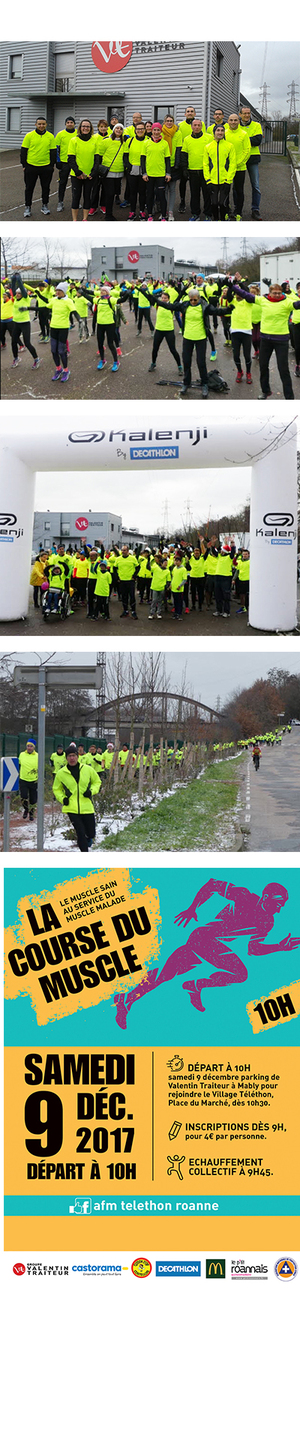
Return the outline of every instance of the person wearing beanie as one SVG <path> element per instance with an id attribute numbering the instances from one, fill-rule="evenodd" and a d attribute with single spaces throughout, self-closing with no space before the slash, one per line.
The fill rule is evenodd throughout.
<path id="1" fill-rule="evenodd" d="M 25 750 L 21 751 L 19 757 L 19 783 L 21 800 L 23 803 L 23 820 L 33 821 L 34 815 L 34 807 L 37 801 L 38 759 L 38 754 L 36 748 L 36 742 L 33 737 L 29 737 Z"/>
<path id="2" fill-rule="evenodd" d="M 33 131 L 27 132 L 23 140 L 20 152 L 20 161 L 24 171 L 25 189 L 25 205 L 24 216 L 27 220 L 31 215 L 31 203 L 37 179 L 40 178 L 42 197 L 42 205 L 41 210 L 43 215 L 50 214 L 48 205 L 50 185 L 56 160 L 56 148 L 54 135 L 47 128 L 47 120 L 43 117 L 38 117 Z"/>
<path id="3" fill-rule="evenodd" d="M 148 213 L 148 222 L 153 220 L 153 209 L 154 197 L 156 194 L 157 204 L 163 220 L 167 216 L 166 182 L 171 182 L 171 159 L 168 141 L 162 138 L 162 126 L 154 121 L 152 129 L 152 137 L 145 141 L 145 147 L 141 156 L 141 168 L 146 187 L 146 201 Z"/>
<path id="4" fill-rule="evenodd" d="M 76 125 L 74 117 L 68 116 L 65 121 L 65 128 L 58 132 L 55 138 L 56 150 L 56 164 L 59 175 L 58 199 L 57 212 L 62 212 L 64 208 L 63 206 L 69 171 L 68 164 L 68 150 L 70 137 L 75 134 L 76 129 Z"/>
<path id="5" fill-rule="evenodd" d="M 12 338 L 13 366 L 18 366 L 19 358 L 19 348 L 21 336 L 25 347 L 33 358 L 33 369 L 39 368 L 40 363 L 37 352 L 31 341 L 31 335 L 30 312 L 33 308 L 30 303 L 31 288 L 25 288 L 17 273 L 12 275 L 11 281 L 13 296 L 12 321 Z"/>
<path id="6" fill-rule="evenodd" d="M 69 281 L 62 281 L 57 284 L 53 297 L 46 303 L 50 318 L 50 335 L 51 351 L 55 367 L 55 371 L 52 377 L 52 381 L 58 381 L 67 382 L 70 375 L 68 364 L 67 341 L 70 322 L 70 316 L 74 308 L 74 296 L 70 295 Z M 37 287 L 34 292 L 38 298 L 42 295 Z"/>
<path id="7" fill-rule="evenodd" d="M 97 795 L 101 787 L 101 782 L 99 776 L 93 766 L 86 763 L 85 757 L 79 757 L 77 746 L 73 740 L 66 749 L 66 764 L 59 769 L 55 775 L 53 785 L 53 792 L 62 807 L 62 813 L 67 816 L 75 831 L 80 852 L 86 852 L 91 848 L 95 837 L 95 819 L 93 797 Z"/>

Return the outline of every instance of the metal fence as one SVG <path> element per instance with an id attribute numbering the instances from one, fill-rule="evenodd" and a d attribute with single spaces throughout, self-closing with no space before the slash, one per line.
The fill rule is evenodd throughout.
<path id="1" fill-rule="evenodd" d="M 285 156 L 287 153 L 287 120 L 271 121 L 268 120 L 264 125 L 264 140 L 261 145 L 261 155 L 281 155 Z"/>

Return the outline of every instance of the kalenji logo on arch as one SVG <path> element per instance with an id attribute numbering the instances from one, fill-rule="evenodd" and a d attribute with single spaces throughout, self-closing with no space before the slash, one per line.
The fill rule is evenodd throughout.
<path id="1" fill-rule="evenodd" d="M 111 42 L 107 41 L 105 42 L 93 42 L 91 49 L 92 60 L 99 70 L 110 74 L 118 72 L 126 66 L 131 58 L 133 46 L 133 42 L 113 41 Z"/>
<path id="2" fill-rule="evenodd" d="M 84 517 L 79 517 L 75 522 L 75 526 L 78 531 L 83 532 L 88 528 L 88 519 Z"/>

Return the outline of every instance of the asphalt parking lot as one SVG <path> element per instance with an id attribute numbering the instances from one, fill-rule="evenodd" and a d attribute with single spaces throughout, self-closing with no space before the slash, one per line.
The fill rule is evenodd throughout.
<path id="1" fill-rule="evenodd" d="M 121 324 L 121 341 L 122 355 L 118 372 L 112 375 L 111 368 L 113 359 L 105 343 L 105 366 L 102 372 L 97 370 L 98 358 L 96 336 L 90 335 L 88 341 L 80 342 L 77 322 L 69 334 L 69 359 L 70 377 L 66 384 L 51 382 L 54 367 L 49 343 L 40 341 L 38 320 L 31 323 L 32 341 L 39 355 L 40 367 L 33 371 L 32 356 L 25 350 L 19 354 L 19 367 L 13 368 L 10 338 L 6 333 L 6 347 L 1 350 L 2 398 L 44 400 L 49 398 L 62 399 L 125 399 L 175 400 L 179 398 L 182 380 L 165 341 L 161 345 L 154 373 L 149 373 L 153 340 L 148 324 L 143 321 L 141 336 L 137 330 L 133 311 L 126 302 L 123 309 L 127 325 Z M 224 345 L 223 327 L 219 318 L 216 336 L 217 360 L 210 362 L 210 344 L 207 345 L 207 364 L 209 373 L 217 369 L 228 385 L 229 392 L 219 394 L 209 390 L 209 400 L 219 400 L 236 399 L 243 402 L 259 399 L 261 392 L 258 360 L 253 359 L 252 371 L 253 383 L 249 387 L 244 377 L 241 384 L 236 383 L 236 371 L 231 348 Z M 274 352 L 270 365 L 270 383 L 273 397 L 277 400 L 282 398 L 282 388 Z M 187 400 L 202 397 L 194 354 L 192 369 L 192 379 L 195 385 L 188 393 Z M 300 400 L 300 378 L 294 377 L 295 361 L 294 354 L 290 346 L 289 363 L 295 398 Z M 176 347 L 181 357 L 182 337 L 175 320 Z M 88 328 L 92 334 L 92 319 L 89 313 Z M 151 316 L 155 323 L 155 308 L 151 308 Z"/>

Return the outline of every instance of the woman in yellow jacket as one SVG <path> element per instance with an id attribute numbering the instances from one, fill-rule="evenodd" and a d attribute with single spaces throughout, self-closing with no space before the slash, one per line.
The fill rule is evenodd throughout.
<path id="1" fill-rule="evenodd" d="M 99 135 L 94 135 L 92 123 L 85 117 L 81 122 L 75 134 L 71 135 L 68 148 L 68 167 L 71 175 L 72 195 L 72 221 L 77 223 L 81 194 L 83 190 L 83 222 L 87 221 L 90 207 L 92 187 L 99 165 L 99 156 L 102 144 Z"/>
<path id="2" fill-rule="evenodd" d="M 45 575 L 45 566 L 47 559 L 47 555 L 43 553 L 36 558 L 32 567 L 30 577 L 30 583 L 33 587 L 33 595 L 34 607 L 38 609 L 41 598 L 40 591 Z"/>
<path id="3" fill-rule="evenodd" d="M 228 214 L 230 186 L 235 176 L 237 167 L 235 150 L 233 145 L 225 136 L 224 126 L 216 125 L 213 129 L 213 139 L 203 150 L 203 172 L 204 178 L 209 188 L 212 219 L 217 220 L 225 220 Z"/>
<path id="4" fill-rule="evenodd" d="M 113 211 L 113 205 L 115 196 L 119 205 L 123 206 L 124 202 L 120 202 L 120 193 L 121 183 L 124 173 L 124 156 L 127 152 L 127 132 L 125 132 L 122 124 L 118 123 L 114 126 L 111 136 L 103 142 L 98 136 L 98 145 L 101 152 L 101 161 L 103 168 L 107 168 L 106 174 L 100 170 L 100 174 L 105 174 L 105 186 L 104 191 L 106 220 L 114 220 Z"/>

